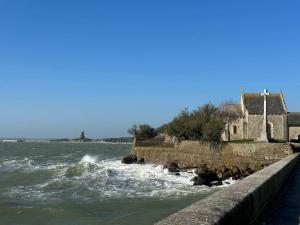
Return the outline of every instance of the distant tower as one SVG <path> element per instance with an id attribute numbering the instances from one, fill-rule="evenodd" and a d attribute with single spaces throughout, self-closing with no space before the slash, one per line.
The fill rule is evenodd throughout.
<path id="1" fill-rule="evenodd" d="M 80 138 L 80 142 L 84 142 L 86 139 L 84 132 L 85 131 L 81 131 Z"/>

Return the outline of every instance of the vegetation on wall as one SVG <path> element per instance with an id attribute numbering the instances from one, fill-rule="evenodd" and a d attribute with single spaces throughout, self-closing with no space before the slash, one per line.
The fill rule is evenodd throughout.
<path id="1" fill-rule="evenodd" d="M 178 114 L 172 121 L 156 129 L 152 128 L 151 126 L 147 125 L 134 126 L 127 131 L 138 139 L 147 139 L 155 137 L 159 133 L 165 133 L 171 136 L 176 137 L 180 140 L 197 140 L 218 141 L 221 139 L 221 135 L 225 128 L 225 125 L 236 119 L 239 115 L 237 113 L 229 110 L 224 106 L 230 103 L 226 102 L 218 107 L 210 103 L 204 105 L 195 110 L 191 111 L 185 109 Z"/>
<path id="2" fill-rule="evenodd" d="M 171 136 L 175 136 L 181 140 L 196 140 L 198 139 L 215 141 L 220 139 L 221 133 L 225 126 L 225 124 L 220 115 L 218 108 L 211 104 L 206 104 L 197 109 L 190 112 L 186 109 L 182 111 L 169 123 L 163 126 L 161 130 Z"/>
<path id="3" fill-rule="evenodd" d="M 157 136 L 157 130 L 149 125 L 147 124 L 143 124 L 138 126 L 137 125 L 133 125 L 133 127 L 128 129 L 128 133 L 134 136 L 136 139 L 141 140 L 155 138 L 153 137 Z"/>

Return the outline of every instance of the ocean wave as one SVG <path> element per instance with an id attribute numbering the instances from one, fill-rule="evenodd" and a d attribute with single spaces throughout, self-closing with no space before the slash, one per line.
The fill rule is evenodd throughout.
<path id="1" fill-rule="evenodd" d="M 17 186 L 10 189 L 6 194 L 11 195 L 15 195 L 21 198 L 35 200 L 67 198 L 78 200 L 97 201 L 102 200 L 124 198 L 180 198 L 184 196 L 209 191 L 212 189 L 204 186 L 194 186 L 191 180 L 195 175 L 195 170 L 189 170 L 185 172 L 180 172 L 179 176 L 169 173 L 167 169 L 164 169 L 162 165 L 144 164 L 122 164 L 120 159 L 99 160 L 98 155 L 84 155 L 79 161 L 70 163 L 43 164 L 39 164 L 31 159 L 26 158 L 21 160 L 8 160 L 1 163 L 0 170 L 14 170 L 21 169 L 28 172 L 43 170 L 51 171 L 51 177 L 45 182 L 30 186 Z M 223 186 L 227 186 L 233 183 L 233 180 L 228 180 Z"/>

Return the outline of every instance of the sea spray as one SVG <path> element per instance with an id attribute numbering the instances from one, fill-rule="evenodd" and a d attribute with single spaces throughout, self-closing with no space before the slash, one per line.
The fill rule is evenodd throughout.
<path id="1" fill-rule="evenodd" d="M 98 158 L 97 156 L 93 156 L 86 154 L 88 155 L 83 156 L 83 157 L 80 162 L 80 163 L 87 164 L 96 164 L 96 163 L 98 159 Z"/>

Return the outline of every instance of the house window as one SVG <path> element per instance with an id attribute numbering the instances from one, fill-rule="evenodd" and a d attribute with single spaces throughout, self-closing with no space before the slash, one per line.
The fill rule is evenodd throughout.
<path id="1" fill-rule="evenodd" d="M 236 134 L 237 134 L 237 126 L 235 124 L 233 127 L 233 133 Z"/>

